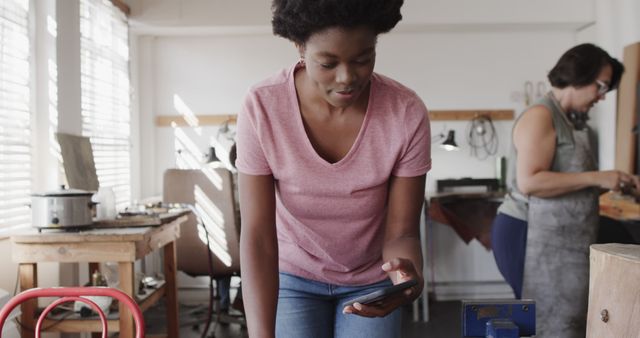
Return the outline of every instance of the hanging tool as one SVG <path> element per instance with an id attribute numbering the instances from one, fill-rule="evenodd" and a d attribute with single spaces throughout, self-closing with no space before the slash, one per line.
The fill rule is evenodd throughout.
<path id="1" fill-rule="evenodd" d="M 547 87 L 545 82 L 543 81 L 538 81 L 536 85 L 536 99 L 540 99 L 541 98 L 545 95 L 547 91 Z"/>
<path id="2" fill-rule="evenodd" d="M 533 83 L 532 81 L 526 81 L 524 85 L 524 90 L 525 106 L 527 106 L 528 107 L 531 103 L 533 99 L 534 92 Z"/>

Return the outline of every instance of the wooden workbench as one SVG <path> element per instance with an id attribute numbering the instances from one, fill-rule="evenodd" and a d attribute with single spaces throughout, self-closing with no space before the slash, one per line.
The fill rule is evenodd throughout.
<path id="1" fill-rule="evenodd" d="M 12 260 L 19 264 L 19 282 L 21 290 L 37 287 L 37 263 L 42 262 L 74 263 L 79 262 L 93 263 L 108 262 L 118 262 L 119 289 L 135 299 L 134 272 L 134 262 L 144 257 L 156 249 L 163 249 L 165 283 L 138 304 L 143 312 L 165 295 L 167 306 L 167 337 L 179 337 L 176 277 L 176 254 L 174 242 L 180 236 L 180 226 L 187 218 L 185 211 L 175 217 L 163 218 L 161 222 L 152 226 L 121 227 L 111 228 L 97 228 L 74 232 L 52 229 L 43 230 L 40 234 L 35 228 L 11 235 Z M 51 327 L 49 331 L 68 332 L 101 332 L 100 320 L 67 319 Z M 34 337 L 35 316 L 37 301 L 33 300 L 23 304 L 21 310 L 22 337 Z M 121 338 L 134 337 L 134 325 L 132 315 L 119 315 L 119 320 L 108 320 L 109 332 L 119 331 Z M 126 307 L 121 304 L 119 308 L 119 314 L 128 313 Z M 44 322 L 44 327 L 50 326 L 51 322 Z"/>

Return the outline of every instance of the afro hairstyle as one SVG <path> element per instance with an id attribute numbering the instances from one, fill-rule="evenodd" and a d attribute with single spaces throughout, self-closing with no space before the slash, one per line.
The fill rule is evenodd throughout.
<path id="1" fill-rule="evenodd" d="M 402 18 L 400 10 L 403 4 L 403 0 L 274 0 L 272 4 L 273 17 L 272 21 L 273 33 L 301 45 L 305 43 L 311 35 L 318 32 L 331 27 L 352 28 L 363 26 L 372 28 L 376 34 L 385 33 L 391 30 Z"/>

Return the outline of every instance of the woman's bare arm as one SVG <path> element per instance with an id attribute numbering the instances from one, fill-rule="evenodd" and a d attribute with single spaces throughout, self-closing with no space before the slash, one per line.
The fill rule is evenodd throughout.
<path id="1" fill-rule="evenodd" d="M 278 248 L 275 221 L 275 195 L 274 180 L 271 175 L 259 176 L 248 175 L 239 173 L 239 192 L 242 223 L 240 240 L 242 289 L 249 336 L 259 338 L 271 338 L 275 336 L 275 319 L 277 304 L 279 279 L 278 274 Z"/>
<path id="2" fill-rule="evenodd" d="M 517 176 L 518 188 L 523 194 L 539 197 L 552 197 L 590 187 L 600 187 L 604 189 L 618 190 L 621 182 L 637 186 L 639 182 L 635 177 L 616 170 L 606 171 L 594 171 L 574 173 L 566 172 L 554 172 L 550 170 L 556 148 L 556 133 L 553 126 L 551 112 L 545 106 L 535 106 L 522 113 L 524 114 L 518 121 L 513 133 L 513 140 L 517 153 Z"/>

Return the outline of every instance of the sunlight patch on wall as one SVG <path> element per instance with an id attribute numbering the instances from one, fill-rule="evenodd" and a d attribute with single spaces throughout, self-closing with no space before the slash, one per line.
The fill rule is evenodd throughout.
<path id="1" fill-rule="evenodd" d="M 194 128 L 194 130 L 199 136 L 202 135 L 202 129 L 199 125 L 199 121 L 198 119 L 192 110 L 184 101 L 178 94 L 174 94 L 173 99 L 173 103 L 176 110 L 184 119 L 190 127 Z"/>
<path id="2" fill-rule="evenodd" d="M 199 148 L 181 128 L 174 128 L 174 146 L 176 153 L 176 167 L 182 169 L 201 169 L 202 154 Z"/>

